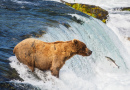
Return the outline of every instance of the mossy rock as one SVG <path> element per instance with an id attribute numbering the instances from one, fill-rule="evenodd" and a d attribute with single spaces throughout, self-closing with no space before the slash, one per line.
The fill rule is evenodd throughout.
<path id="1" fill-rule="evenodd" d="M 108 11 L 107 11 L 103 9 L 98 6 L 92 5 L 83 4 L 75 3 L 68 3 L 61 0 L 63 3 L 77 10 L 87 14 L 95 18 L 99 19 L 103 22 L 106 23 L 107 18 L 108 14 Z"/>
<path id="2" fill-rule="evenodd" d="M 130 7 L 126 7 L 124 8 L 120 9 L 123 11 L 130 11 Z"/>

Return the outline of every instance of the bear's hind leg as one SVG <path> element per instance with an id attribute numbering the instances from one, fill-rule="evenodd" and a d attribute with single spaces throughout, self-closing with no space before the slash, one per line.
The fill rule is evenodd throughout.
<path id="1" fill-rule="evenodd" d="M 31 57 L 31 63 L 28 64 L 28 67 L 32 70 L 30 71 L 34 72 L 35 62 L 35 57 L 34 56 L 36 55 L 32 54 Z"/>

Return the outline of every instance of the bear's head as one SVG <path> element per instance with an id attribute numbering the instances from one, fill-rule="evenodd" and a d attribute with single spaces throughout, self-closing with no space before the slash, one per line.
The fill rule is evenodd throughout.
<path id="1" fill-rule="evenodd" d="M 84 56 L 88 56 L 92 54 L 92 51 L 88 49 L 86 45 L 82 42 L 76 39 L 75 39 L 73 40 L 72 41 L 72 42 L 74 45 L 76 51 L 76 55 L 77 54 Z"/>

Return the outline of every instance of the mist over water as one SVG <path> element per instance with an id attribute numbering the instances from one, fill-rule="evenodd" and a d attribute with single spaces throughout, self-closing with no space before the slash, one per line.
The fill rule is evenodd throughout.
<path id="1" fill-rule="evenodd" d="M 100 4 L 102 1 L 102 7 L 106 8 L 109 12 L 110 19 L 108 21 L 106 25 L 100 21 L 98 20 L 83 14 L 83 15 L 76 12 L 76 14 L 72 13 L 71 15 L 68 8 L 68 13 L 51 13 L 48 10 L 50 17 L 49 17 L 44 13 L 41 14 L 40 10 L 36 8 L 34 10 L 39 11 L 36 13 L 31 11 L 29 15 L 26 19 L 28 22 L 28 18 L 32 24 L 36 26 L 35 30 L 43 28 L 45 28 L 46 34 L 39 38 L 36 38 L 45 42 L 64 41 L 66 41 L 74 39 L 78 39 L 86 44 L 89 49 L 93 51 L 93 55 L 86 57 L 84 57 L 77 55 L 73 57 L 65 63 L 65 64 L 60 71 L 59 79 L 52 76 L 50 71 L 42 71 L 37 69 L 36 68 L 34 73 L 32 73 L 28 67 L 17 60 L 15 56 L 11 56 L 9 59 L 10 63 L 9 63 L 11 67 L 15 69 L 20 77 L 24 80 L 23 81 L 15 80 L 11 80 L 11 82 L 20 83 L 30 84 L 35 86 L 43 90 L 47 89 L 48 90 L 128 90 L 130 87 L 130 60 L 129 62 L 130 56 L 129 51 L 125 45 L 122 39 L 124 38 L 126 40 L 126 44 L 128 41 L 123 37 L 129 36 L 129 27 L 128 22 L 129 24 L 129 19 L 127 19 L 129 16 L 129 11 L 127 15 L 126 12 L 117 11 L 119 12 L 113 11 L 112 10 L 111 6 L 107 5 L 113 2 L 113 7 L 117 7 L 122 2 L 124 6 L 126 1 L 126 7 L 130 2 L 127 0 L 119 0 L 118 4 L 116 4 L 118 0 L 110 0 L 105 2 L 102 0 L 97 0 L 95 1 L 96 5 Z M 20 8 L 22 7 L 24 8 L 27 6 L 21 6 L 25 4 L 28 5 L 36 5 L 36 7 L 40 3 L 34 2 L 36 1 L 32 2 L 29 0 L 10 0 L 21 5 Z M 79 2 L 86 3 L 90 4 L 94 2 L 94 0 L 89 0 L 84 2 L 83 0 L 77 0 L 79 1 L 74 0 L 75 2 Z M 112 58 L 119 67 L 119 68 L 112 62 L 107 59 L 106 56 Z M 26 26 L 25 26 L 28 30 L 33 29 L 31 25 L 29 23 L 30 27 Z M 120 21 L 128 23 L 121 26 L 121 22 L 117 22 L 118 21 Z M 122 32 L 118 32 L 120 28 L 125 28 Z M 19 11 L 19 12 L 23 12 L 26 14 L 23 9 L 23 11 Z M 78 19 L 81 23 L 76 22 Z M 69 0 L 68 2 L 72 2 L 72 0 L 71 1 Z M 35 39 L 36 37 L 31 36 Z M 53 5 L 55 6 L 55 2 Z M 59 11 L 55 11 L 53 12 L 57 12 Z M 34 22 L 37 21 L 37 23 Z M 45 18 L 42 17 L 44 16 Z M 125 16 L 126 18 L 123 17 Z M 47 26 L 42 26 L 45 25 Z"/>

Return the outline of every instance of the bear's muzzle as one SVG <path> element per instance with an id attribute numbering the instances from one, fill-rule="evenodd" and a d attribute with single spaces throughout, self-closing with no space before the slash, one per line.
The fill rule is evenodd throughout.
<path id="1" fill-rule="evenodd" d="M 86 56 L 90 56 L 92 53 L 92 51 L 87 48 L 86 49 Z"/>
<path id="2" fill-rule="evenodd" d="M 88 56 L 92 54 L 92 51 L 90 49 L 87 54 L 88 54 Z"/>

